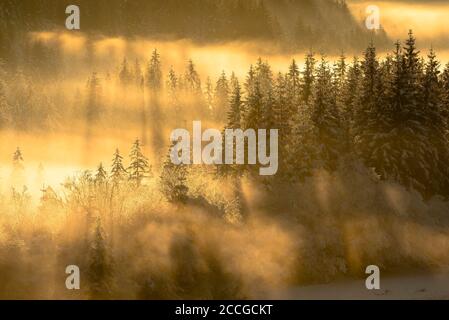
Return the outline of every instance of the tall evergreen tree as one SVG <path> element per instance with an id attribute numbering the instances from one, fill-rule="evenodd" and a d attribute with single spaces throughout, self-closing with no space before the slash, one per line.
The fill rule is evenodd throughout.
<path id="1" fill-rule="evenodd" d="M 151 169 L 149 165 L 148 160 L 142 153 L 141 148 L 140 141 L 137 139 L 134 143 L 130 155 L 130 164 L 128 170 L 127 170 L 129 174 L 129 178 L 132 182 L 136 183 L 137 187 L 141 185 L 143 179 L 149 177 L 151 173 Z"/>
<path id="2" fill-rule="evenodd" d="M 316 84 L 314 90 L 313 98 L 311 104 L 312 109 L 311 118 L 313 125 L 316 129 L 316 141 L 320 151 L 320 157 L 321 165 L 327 169 L 332 170 L 337 167 L 338 161 L 342 148 L 342 134 L 339 111 L 337 107 L 335 94 L 333 89 L 331 72 L 325 59 L 323 58 L 318 68 L 316 78 Z"/>
<path id="3" fill-rule="evenodd" d="M 153 49 L 152 55 L 147 67 L 146 78 L 146 83 L 149 89 L 154 90 L 152 91 L 157 91 L 161 90 L 163 84 L 162 81 L 162 74 L 160 54 L 157 51 L 157 49 Z"/>
<path id="4" fill-rule="evenodd" d="M 109 253 L 104 236 L 104 234 L 100 219 L 97 219 L 97 223 L 92 241 L 91 240 L 88 255 L 88 266 L 87 275 L 90 299 L 104 299 L 109 298 L 112 292 L 112 288 L 111 284 L 113 275 L 113 268 L 112 259 Z"/>
<path id="5" fill-rule="evenodd" d="M 200 94 L 201 92 L 201 81 L 199 75 L 196 70 L 195 66 L 192 60 L 189 60 L 188 62 L 186 71 L 184 77 L 184 85 L 187 92 L 195 94 Z"/>
<path id="6" fill-rule="evenodd" d="M 449 185 L 449 171 L 447 168 L 447 162 L 449 159 L 449 142 L 447 134 L 447 123 L 445 117 L 445 111 L 443 93 L 444 89 L 440 82 L 440 65 L 433 49 L 431 49 L 425 67 L 425 71 L 421 83 L 421 98 L 420 105 L 424 108 L 425 120 L 425 125 L 427 129 L 427 138 L 428 142 L 433 148 L 428 147 L 427 160 L 431 168 L 427 187 L 429 195 L 437 193 L 448 196 L 449 192 L 447 188 Z"/>
<path id="7" fill-rule="evenodd" d="M 231 95 L 229 103 L 230 107 L 228 112 L 226 128 L 230 128 L 235 129 L 241 128 L 242 120 L 242 103 L 241 88 L 237 79 L 233 84 Z"/>
<path id="8" fill-rule="evenodd" d="M 214 98 L 214 110 L 216 110 L 215 115 L 216 113 L 217 120 L 222 121 L 225 119 L 226 114 L 228 110 L 229 94 L 230 89 L 229 88 L 229 84 L 226 75 L 223 70 L 217 82 L 215 87 Z"/>
<path id="9" fill-rule="evenodd" d="M 313 94 L 313 88 L 315 77 L 315 69 L 316 61 L 313 53 L 308 53 L 306 56 L 305 61 L 305 65 L 304 69 L 302 73 L 302 80 L 301 84 L 302 94 L 302 102 L 308 105 Z"/>
<path id="10" fill-rule="evenodd" d="M 300 71 L 298 66 L 295 60 L 293 59 L 289 67 L 289 70 L 287 74 L 286 81 L 288 91 L 290 105 L 292 105 L 292 111 L 294 112 L 293 108 L 297 108 L 300 101 L 301 86 L 300 77 Z"/>

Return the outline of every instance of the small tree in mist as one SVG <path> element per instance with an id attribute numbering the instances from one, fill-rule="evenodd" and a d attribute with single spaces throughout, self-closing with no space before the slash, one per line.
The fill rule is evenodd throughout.
<path id="1" fill-rule="evenodd" d="M 129 178 L 132 182 L 136 183 L 137 187 L 141 185 L 143 179 L 150 177 L 151 169 L 147 158 L 142 154 L 140 142 L 138 139 L 134 143 L 130 155 L 130 165 L 128 168 Z"/>
<path id="2" fill-rule="evenodd" d="M 97 219 L 97 222 L 93 237 L 90 243 L 88 255 L 88 266 L 87 277 L 89 285 L 89 295 L 91 299 L 102 299 L 109 298 L 112 292 L 113 270 L 113 266 L 112 259 L 109 253 L 104 236 L 104 234 L 100 219 Z"/>
<path id="3" fill-rule="evenodd" d="M 188 193 L 189 189 L 186 183 L 187 175 L 187 170 L 186 165 L 182 164 L 176 165 L 172 163 L 169 153 L 164 163 L 162 173 L 160 178 L 161 180 L 161 188 L 162 192 L 168 201 L 175 203 L 185 203 L 188 198 Z"/>
<path id="4" fill-rule="evenodd" d="M 94 182 L 95 180 L 95 184 L 99 185 L 103 185 L 106 181 L 107 183 L 107 174 L 104 168 L 102 163 L 100 163 L 100 164 L 95 175 Z"/>
<path id="5" fill-rule="evenodd" d="M 201 94 L 201 81 L 199 75 L 196 70 L 195 66 L 192 60 L 189 60 L 187 66 L 184 77 L 184 82 L 185 88 L 189 93 L 196 94 Z"/>
<path id="6" fill-rule="evenodd" d="M 125 180 L 126 177 L 128 173 L 127 172 L 123 165 L 123 158 L 120 154 L 119 149 L 116 149 L 116 150 L 113 157 L 112 163 L 111 174 L 110 176 L 114 184 L 116 185 Z"/>
<path id="7" fill-rule="evenodd" d="M 224 71 L 222 71 L 221 75 L 217 81 L 214 94 L 214 107 L 216 119 L 222 121 L 224 120 L 226 113 L 228 109 L 229 97 L 229 84 L 226 75 Z"/>
<path id="8" fill-rule="evenodd" d="M 132 79 L 132 74 L 130 69 L 126 58 L 124 58 L 120 68 L 119 74 L 119 78 L 120 82 L 123 86 L 126 86 L 130 84 Z"/>
<path id="9" fill-rule="evenodd" d="M 161 90 L 163 84 L 162 81 L 162 75 L 160 55 L 157 51 L 157 49 L 154 49 L 149 63 L 148 64 L 146 74 L 146 83 L 149 89 L 154 91 L 158 91 Z"/>
<path id="10" fill-rule="evenodd" d="M 102 90 L 99 77 L 95 71 L 89 78 L 87 84 L 87 96 L 86 115 L 86 119 L 89 125 L 93 123 L 91 122 L 97 119 L 100 111 L 101 105 L 101 100 Z"/>

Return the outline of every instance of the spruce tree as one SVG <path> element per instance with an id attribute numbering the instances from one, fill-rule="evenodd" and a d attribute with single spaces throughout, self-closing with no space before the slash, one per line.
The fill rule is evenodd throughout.
<path id="1" fill-rule="evenodd" d="M 207 77 L 206 82 L 206 93 L 205 91 L 206 98 L 206 102 L 209 113 L 211 117 L 212 118 L 216 118 L 216 111 L 214 107 L 214 92 L 212 82 L 210 78 L 211 77 Z"/>
<path id="2" fill-rule="evenodd" d="M 98 118 L 101 107 L 102 89 L 99 78 L 96 72 L 93 72 L 91 76 L 89 77 L 87 85 L 87 96 L 86 115 L 86 119 L 89 124 Z"/>
<path id="3" fill-rule="evenodd" d="M 113 268 L 112 259 L 107 248 L 103 230 L 100 219 L 98 218 L 92 241 L 91 240 L 88 255 L 88 265 L 87 276 L 90 299 L 104 299 L 109 298 L 112 292 L 112 285 L 111 285 L 113 274 Z"/>
<path id="4" fill-rule="evenodd" d="M 302 73 L 301 85 L 302 97 L 302 102 L 305 104 L 309 104 L 311 98 L 313 94 L 313 88 L 315 77 L 315 69 L 316 61 L 313 53 L 308 53 L 306 56 L 305 61 L 305 65 L 304 69 Z"/>
<path id="5" fill-rule="evenodd" d="M 175 203 L 179 203 L 184 204 L 188 199 L 188 193 L 189 189 L 186 183 L 187 175 L 187 169 L 186 165 L 182 164 L 176 165 L 171 160 L 170 153 L 169 153 L 164 164 L 160 179 L 161 179 L 161 190 L 164 195 L 169 202 Z M 174 142 L 171 147 L 169 152 L 173 149 Z"/>
<path id="6" fill-rule="evenodd" d="M 130 84 L 132 80 L 132 75 L 126 58 L 124 58 L 120 68 L 119 74 L 119 78 L 120 82 L 123 86 L 126 86 Z"/>
<path id="7" fill-rule="evenodd" d="M 238 129 L 242 127 L 241 125 L 242 117 L 242 107 L 243 105 L 242 101 L 241 88 L 238 80 L 235 80 L 232 89 L 231 96 L 229 102 L 230 107 L 228 112 L 227 119 L 227 123 L 226 128 L 234 129 Z"/>
<path id="8" fill-rule="evenodd" d="M 316 132 L 316 140 L 320 153 L 321 166 L 330 170 L 334 170 L 337 166 L 339 157 L 342 150 L 342 133 L 339 112 L 336 103 L 335 93 L 333 89 L 331 72 L 325 59 L 323 58 L 317 70 L 315 87 L 311 104 L 311 120 Z"/>
<path id="9" fill-rule="evenodd" d="M 226 75 L 224 71 L 222 71 L 221 75 L 217 81 L 215 88 L 214 97 L 214 110 L 216 110 L 216 114 L 217 120 L 222 121 L 225 119 L 226 114 L 228 110 L 229 94 L 229 84 Z"/>
<path id="10" fill-rule="evenodd" d="M 140 186 L 144 178 L 149 178 L 151 171 L 151 169 L 149 165 L 148 160 L 142 153 L 141 148 L 140 141 L 137 139 L 134 143 L 130 155 L 130 164 L 127 170 L 129 174 L 129 179 L 133 182 L 138 186 Z"/>
<path id="11" fill-rule="evenodd" d="M 107 174 L 104 168 L 102 163 L 100 163 L 98 167 L 97 171 L 95 175 L 95 182 L 97 185 L 101 185 L 105 183 L 107 180 Z"/>
<path id="12" fill-rule="evenodd" d="M 197 94 L 201 94 L 201 81 L 199 75 L 196 70 L 195 66 L 192 60 L 189 60 L 188 62 L 186 71 L 184 77 L 184 86 L 188 93 Z"/>
<path id="13" fill-rule="evenodd" d="M 116 150 L 113 157 L 112 163 L 111 174 L 110 176 L 115 185 L 123 181 L 127 175 L 127 172 L 123 165 L 123 158 L 120 154 L 119 150 L 117 148 Z"/>
<path id="14" fill-rule="evenodd" d="M 294 113 L 294 108 L 298 106 L 300 97 L 301 90 L 300 75 L 300 71 L 298 66 L 295 60 L 293 58 L 292 62 L 289 67 L 289 70 L 286 77 L 286 82 L 288 90 L 287 91 L 289 98 L 290 105 L 292 106 L 291 108 Z"/>
<path id="15" fill-rule="evenodd" d="M 146 78 L 146 83 L 149 89 L 154 91 L 158 91 L 161 90 L 162 86 L 162 73 L 160 55 L 157 51 L 157 49 L 153 49 L 152 55 L 147 67 Z"/>
<path id="16" fill-rule="evenodd" d="M 425 71 L 421 83 L 421 98 L 420 105 L 424 108 L 425 120 L 425 125 L 427 129 L 427 139 L 429 144 L 427 150 L 427 161 L 431 169 L 427 186 L 429 195 L 438 193 L 448 195 L 449 178 L 447 166 L 447 162 L 449 159 L 449 143 L 447 133 L 447 123 L 445 117 L 445 111 L 443 93 L 444 88 L 439 80 L 440 76 L 440 65 L 433 49 L 431 49 L 425 67 Z"/>

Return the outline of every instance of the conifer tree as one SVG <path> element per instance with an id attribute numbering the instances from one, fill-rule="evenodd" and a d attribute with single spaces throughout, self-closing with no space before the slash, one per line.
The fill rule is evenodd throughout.
<path id="1" fill-rule="evenodd" d="M 445 119 L 445 111 L 443 93 L 443 87 L 439 81 L 440 75 L 440 65 L 433 49 L 431 49 L 425 67 L 425 71 L 421 83 L 421 98 L 420 105 L 424 108 L 425 120 L 425 124 L 428 137 L 428 143 L 434 148 L 428 148 L 427 157 L 427 161 L 431 168 L 427 187 L 428 191 L 428 195 L 437 193 L 447 195 L 446 187 L 449 186 L 449 171 L 447 168 L 447 162 L 449 159 L 449 143 L 447 133 L 447 123 Z"/>
<path id="2" fill-rule="evenodd" d="M 205 93 L 206 97 L 206 101 L 207 107 L 209 111 L 211 118 L 215 118 L 215 111 L 216 111 L 214 107 L 214 92 L 212 82 L 210 78 L 211 77 L 207 77 L 206 82 L 206 91 Z"/>
<path id="3" fill-rule="evenodd" d="M 119 78 L 120 82 L 123 86 L 126 86 L 130 84 L 132 80 L 132 77 L 130 69 L 126 58 L 124 58 L 120 68 L 119 74 Z"/>
<path id="4" fill-rule="evenodd" d="M 127 175 L 127 172 L 123 165 L 123 158 L 120 154 L 119 150 L 117 148 L 116 150 L 113 157 L 112 163 L 111 174 L 111 178 L 115 185 L 123 181 Z"/>
<path id="5" fill-rule="evenodd" d="M 252 129 L 256 130 L 263 127 L 264 115 L 264 111 L 263 98 L 260 84 L 258 80 L 256 80 L 253 86 L 252 91 L 249 95 L 248 93 L 245 103 L 244 128 L 247 129 Z"/>
<path id="6" fill-rule="evenodd" d="M 449 120 L 449 63 L 447 63 L 441 76 L 442 90 L 442 99 L 444 118 L 447 123 Z"/>
<path id="7" fill-rule="evenodd" d="M 313 88 L 315 77 L 315 67 L 316 61 L 313 53 L 309 53 L 306 55 L 305 62 L 305 66 L 302 75 L 301 90 L 302 88 L 302 102 L 305 104 L 309 104 L 311 98 L 313 94 Z"/>
<path id="8" fill-rule="evenodd" d="M 174 70 L 173 67 L 171 67 L 168 74 L 168 77 L 166 85 L 168 97 L 171 104 L 176 105 L 178 101 L 178 92 L 179 86 L 178 79 Z"/>
<path id="9" fill-rule="evenodd" d="M 228 112 L 226 129 L 227 128 L 237 129 L 241 128 L 242 114 L 242 103 L 241 88 L 238 80 L 235 80 L 233 84 L 231 95 L 229 103 L 230 107 Z"/>
<path id="10" fill-rule="evenodd" d="M 134 66 L 131 77 L 134 84 L 137 88 L 142 88 L 143 86 L 144 80 L 143 76 L 142 71 L 139 60 L 136 57 L 135 61 Z"/>
<path id="11" fill-rule="evenodd" d="M 195 66 L 192 60 L 188 61 L 187 69 L 184 76 L 184 85 L 187 92 L 194 94 L 200 94 L 201 92 L 201 81 L 199 76 L 195 68 Z"/>
<path id="12" fill-rule="evenodd" d="M 293 59 L 291 65 L 290 63 L 288 74 L 287 72 L 286 83 L 287 85 L 290 105 L 293 106 L 289 109 L 291 109 L 293 113 L 296 106 L 296 109 L 299 103 L 299 102 L 301 90 L 300 75 L 300 71 L 298 66 L 295 60 Z"/>
<path id="13" fill-rule="evenodd" d="M 149 63 L 148 63 L 146 75 L 146 83 L 149 89 L 154 91 L 158 91 L 161 90 L 163 84 L 162 81 L 162 75 L 160 55 L 157 51 L 157 49 L 154 49 Z"/>
<path id="14" fill-rule="evenodd" d="M 187 175 L 187 169 L 186 165 L 182 164 L 177 165 L 172 162 L 171 158 L 169 153 L 164 163 L 162 173 L 160 178 L 161 180 L 161 188 L 162 192 L 165 196 L 169 202 L 185 204 L 188 199 L 188 193 L 189 189 L 186 183 Z M 174 142 L 170 149 L 170 153 L 171 152 Z"/>
<path id="15" fill-rule="evenodd" d="M 377 147 L 379 141 L 376 141 L 378 132 L 383 130 L 383 125 L 378 121 L 382 121 L 382 117 L 387 116 L 387 113 L 380 113 L 383 106 L 379 104 L 383 100 L 381 96 L 382 92 L 378 92 L 378 82 L 382 80 L 379 77 L 379 63 L 377 59 L 376 50 L 372 42 L 366 50 L 364 60 L 361 65 L 363 76 L 360 81 L 360 90 L 359 94 L 356 98 L 356 104 L 354 112 L 354 122 L 353 127 L 355 139 L 355 147 L 359 155 L 369 163 L 370 161 L 373 146 Z"/>
<path id="16" fill-rule="evenodd" d="M 355 104 L 359 96 L 360 86 L 361 81 L 362 71 L 358 58 L 355 56 L 351 65 L 348 69 L 346 78 L 344 82 L 342 92 L 341 90 L 340 104 L 340 108 L 343 121 L 345 125 L 348 139 L 350 139 L 350 134 L 349 132 L 353 125 Z"/>
<path id="17" fill-rule="evenodd" d="M 137 139 L 134 143 L 130 155 L 130 164 L 128 170 L 127 170 L 129 174 L 129 178 L 132 182 L 136 183 L 137 187 L 141 185 L 143 179 L 150 177 L 151 169 L 149 165 L 148 160 L 142 153 L 141 148 L 140 141 Z"/>
<path id="18" fill-rule="evenodd" d="M 97 222 L 93 238 L 90 244 L 88 255 L 88 268 L 87 275 L 90 299 L 102 299 L 109 298 L 112 292 L 112 288 L 111 284 L 113 275 L 113 268 L 112 259 L 109 253 L 104 236 L 104 234 L 100 219 L 97 219 Z"/>
<path id="19" fill-rule="evenodd" d="M 104 168 L 102 163 L 100 163 L 96 173 L 95 176 L 95 180 L 94 180 L 97 185 L 101 185 L 105 183 L 107 180 L 107 174 Z"/>
<path id="20" fill-rule="evenodd" d="M 96 72 L 93 72 L 91 76 L 89 77 L 87 85 L 87 98 L 86 115 L 86 119 L 89 125 L 93 121 L 97 119 L 100 111 L 101 106 L 102 90 L 99 77 L 98 77 Z"/>
<path id="21" fill-rule="evenodd" d="M 228 81 L 226 75 L 224 71 L 222 71 L 221 75 L 217 81 L 215 88 L 214 97 L 214 110 L 216 110 L 215 115 L 216 113 L 217 120 L 222 121 L 225 119 L 226 114 L 228 110 L 229 94 L 229 86 Z"/>
<path id="22" fill-rule="evenodd" d="M 323 167 L 330 170 L 334 170 L 337 166 L 340 153 L 342 149 L 342 134 L 339 113 L 336 103 L 335 93 L 333 89 L 331 73 L 326 61 L 323 58 L 317 71 L 316 80 L 312 102 L 311 120 L 313 125 L 316 129 L 316 139 L 317 145 L 320 151 L 320 160 Z"/>

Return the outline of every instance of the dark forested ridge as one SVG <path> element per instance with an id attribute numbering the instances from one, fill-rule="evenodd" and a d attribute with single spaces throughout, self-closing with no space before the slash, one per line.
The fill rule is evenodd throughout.
<path id="1" fill-rule="evenodd" d="M 379 46 L 385 46 L 388 40 L 383 30 L 372 33 L 362 26 L 362 22 L 354 20 L 345 2 L 340 0 L 178 0 L 137 0 L 133 1 L 119 0 L 79 0 L 75 2 L 81 9 L 81 31 L 90 34 L 98 34 L 108 36 L 136 36 L 152 38 L 185 38 L 201 42 L 208 42 L 242 40 L 269 40 L 279 44 L 285 49 L 309 49 L 333 51 L 347 50 L 351 48 L 360 49 L 370 39 L 374 39 Z M 32 31 L 45 31 L 64 28 L 66 16 L 64 9 L 74 1 L 54 0 L 2 0 L 0 4 L 0 51 L 3 56 L 15 57 L 22 43 L 24 33 Z"/>

